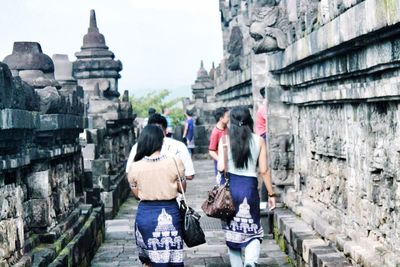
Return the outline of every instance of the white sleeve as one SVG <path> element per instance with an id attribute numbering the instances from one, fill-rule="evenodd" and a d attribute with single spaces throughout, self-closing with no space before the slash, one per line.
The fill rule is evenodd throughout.
<path id="1" fill-rule="evenodd" d="M 191 176 L 195 174 L 195 170 L 194 169 L 192 160 L 188 150 L 186 146 L 181 142 L 179 142 L 179 146 L 177 146 L 178 150 L 177 157 L 182 160 L 183 163 L 185 168 L 185 176 Z"/>
<path id="2" fill-rule="evenodd" d="M 131 163 L 133 163 L 135 155 L 136 155 L 137 147 L 137 142 L 132 148 L 129 155 L 126 165 L 126 173 L 128 173 Z"/>

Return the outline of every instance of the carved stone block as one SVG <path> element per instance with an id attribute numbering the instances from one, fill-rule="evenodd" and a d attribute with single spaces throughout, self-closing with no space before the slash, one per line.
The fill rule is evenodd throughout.
<path id="1" fill-rule="evenodd" d="M 25 215 L 27 218 L 25 219 L 28 224 L 29 227 L 36 228 L 36 227 L 40 228 L 44 228 L 49 226 L 50 224 L 50 208 L 49 201 L 45 199 L 32 199 L 24 203 L 25 208 L 24 211 Z"/>
<path id="2" fill-rule="evenodd" d="M 31 175 L 27 178 L 28 185 L 28 189 L 30 198 L 39 199 L 45 199 L 49 197 L 52 193 L 51 185 L 51 181 L 52 179 L 50 170 L 46 170 L 44 171 L 36 172 Z"/>

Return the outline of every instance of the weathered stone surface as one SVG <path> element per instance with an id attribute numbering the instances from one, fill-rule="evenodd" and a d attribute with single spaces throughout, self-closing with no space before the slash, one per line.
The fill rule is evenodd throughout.
<path id="1" fill-rule="evenodd" d="M 19 72 L 19 75 L 23 81 L 35 88 L 41 89 L 46 87 L 48 86 L 60 88 L 60 86 L 58 82 L 54 80 L 53 75 L 53 74 L 46 75 L 42 70 L 24 70 Z"/>
<path id="2" fill-rule="evenodd" d="M 12 75 L 7 65 L 0 63 L 0 108 L 11 108 L 13 99 Z"/>
<path id="3" fill-rule="evenodd" d="M 46 131 L 68 129 L 76 129 L 80 130 L 83 129 L 83 120 L 81 116 L 72 115 L 68 114 L 44 114 L 40 115 L 40 126 L 39 130 L 42 131 Z"/>
<path id="4" fill-rule="evenodd" d="M 14 45 L 12 54 L 8 56 L 3 60 L 11 69 L 20 71 L 21 70 L 40 70 L 46 73 L 50 73 L 54 72 L 54 66 L 53 62 L 50 57 L 43 53 L 40 44 L 36 42 L 15 42 Z"/>
<path id="5" fill-rule="evenodd" d="M 14 92 L 13 103 L 11 106 L 11 108 L 26 110 L 33 111 L 39 111 L 40 107 L 39 101 L 40 101 L 39 97 L 36 93 L 34 89 L 26 83 L 19 77 L 14 77 L 13 79 L 15 87 L 13 91 Z"/>
<path id="6" fill-rule="evenodd" d="M 228 69 L 232 71 L 242 70 L 241 69 L 240 62 L 241 58 L 240 57 L 243 53 L 243 36 L 241 31 L 239 27 L 237 26 L 236 26 L 232 28 L 230 37 L 227 49 L 227 51 L 230 55 L 228 59 Z"/>
<path id="7" fill-rule="evenodd" d="M 28 112 L 23 110 L 9 109 L 2 109 L 0 112 L 1 116 L 0 125 L 0 129 L 4 130 L 9 129 L 30 129 L 37 128 L 40 124 L 39 119 L 39 115 L 36 113 Z"/>
<path id="8" fill-rule="evenodd" d="M 73 62 L 69 61 L 68 55 L 60 54 L 54 54 L 52 58 L 55 66 L 55 70 L 54 75 L 56 80 L 63 81 L 69 81 L 74 80 L 72 73 L 73 69 L 72 68 L 72 63 Z"/>
<path id="9" fill-rule="evenodd" d="M 36 92 L 38 95 L 40 99 L 40 109 L 41 113 L 45 114 L 54 113 L 58 113 L 61 107 L 61 97 L 58 91 L 55 87 L 54 87 L 49 86 L 42 89 L 37 89 Z"/>
<path id="10" fill-rule="evenodd" d="M 337 19 L 331 20 L 321 27 L 313 31 L 308 35 L 298 40 L 288 47 L 283 53 L 284 61 L 275 58 L 274 62 L 281 65 L 275 69 L 285 67 L 295 62 L 338 45 L 356 38 L 373 32 L 394 24 L 400 20 L 400 16 L 394 7 L 398 4 L 395 1 L 390 3 L 377 0 L 365 0 L 349 9 L 345 12 L 336 12 Z M 327 1 L 321 1 L 319 5 L 324 5 Z M 277 54 L 276 57 L 283 56 Z M 355 15 L 358 19 L 354 20 Z M 330 34 L 334 32 L 339 34 Z M 324 7 L 320 11 L 324 11 Z"/>
<path id="11" fill-rule="evenodd" d="M 50 203 L 45 199 L 32 199 L 25 203 L 24 204 L 24 212 L 26 217 L 25 218 L 26 222 L 33 228 L 45 228 L 51 225 L 51 218 L 49 213 L 50 207 Z"/>
<path id="12" fill-rule="evenodd" d="M 297 261 L 298 264 L 307 264 L 311 266 L 327 266 L 333 262 L 342 266 L 352 266 L 341 253 L 336 250 L 325 241 L 321 239 L 319 235 L 305 222 L 300 219 L 300 218 L 290 211 L 285 209 L 274 209 L 275 229 L 275 238 L 280 245 L 281 249 L 285 249 L 289 254 L 293 261 Z"/>
<path id="13" fill-rule="evenodd" d="M 33 111 L 34 110 L 38 110 L 38 98 L 33 89 L 25 83 L 18 77 L 13 78 L 8 66 L 0 62 L 0 109 L 9 108 L 24 109 Z"/>
<path id="14" fill-rule="evenodd" d="M 93 160 L 97 158 L 98 157 L 98 153 L 97 148 L 95 144 L 86 144 L 82 149 L 82 153 L 84 158 L 89 160 Z"/>
<path id="15" fill-rule="evenodd" d="M 52 178 L 49 170 L 45 170 L 45 171 L 36 172 L 27 178 L 28 184 L 28 191 L 30 198 L 37 199 L 44 199 L 50 196 L 52 192 L 51 186 L 51 182 Z"/>

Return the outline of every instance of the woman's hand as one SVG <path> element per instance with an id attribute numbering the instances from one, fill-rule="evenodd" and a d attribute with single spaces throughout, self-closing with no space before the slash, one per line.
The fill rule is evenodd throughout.
<path id="1" fill-rule="evenodd" d="M 276 208 L 276 197 L 270 197 L 269 196 L 268 201 L 269 210 L 272 210 Z"/>

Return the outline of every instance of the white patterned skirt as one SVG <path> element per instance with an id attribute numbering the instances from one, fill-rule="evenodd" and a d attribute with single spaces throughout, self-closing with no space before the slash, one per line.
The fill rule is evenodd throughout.
<path id="1" fill-rule="evenodd" d="M 232 249 L 240 249 L 245 247 L 254 239 L 259 239 L 261 243 L 264 233 L 263 229 L 260 223 L 260 200 L 258 190 L 257 188 L 258 184 L 257 178 L 255 177 L 242 176 L 229 173 L 230 177 L 230 187 L 235 206 L 235 213 L 233 217 L 227 219 L 226 224 L 224 227 L 226 242 L 227 246 Z"/>
<path id="2" fill-rule="evenodd" d="M 153 267 L 170 266 L 183 266 L 183 243 L 181 225 L 182 225 L 182 221 L 176 200 L 162 201 L 141 201 L 139 204 L 136 217 L 135 228 L 136 243 L 139 250 L 139 258 L 142 263 L 150 263 Z"/>

